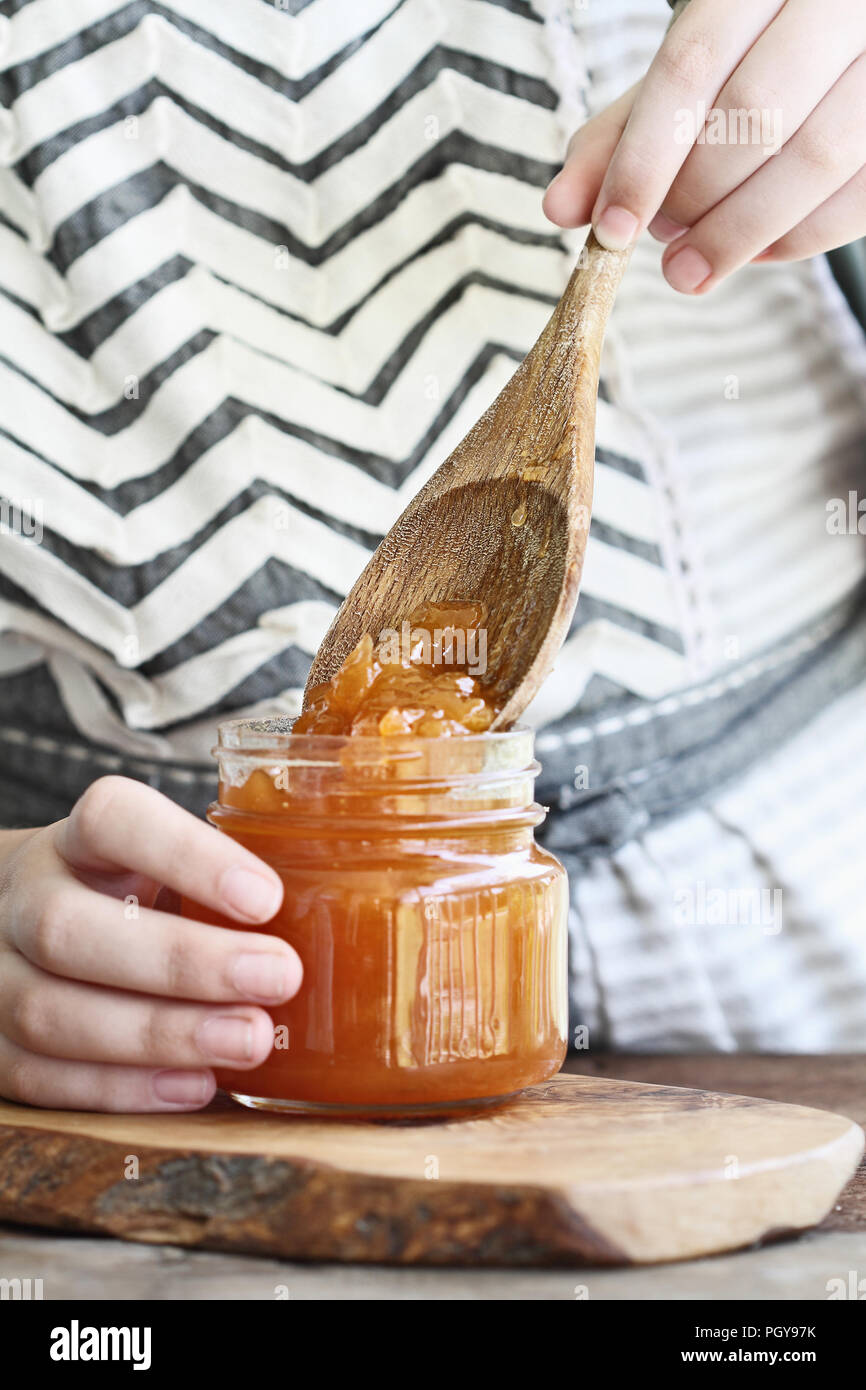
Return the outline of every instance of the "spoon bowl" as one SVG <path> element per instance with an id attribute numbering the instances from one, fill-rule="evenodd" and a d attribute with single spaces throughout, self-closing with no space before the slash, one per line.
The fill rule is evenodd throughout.
<path id="1" fill-rule="evenodd" d="M 575 608 L 588 536 L 593 482 L 595 414 L 601 346 L 608 317 L 629 253 L 605 251 L 591 233 L 565 291 L 538 340 L 491 406 L 407 507 L 377 549 L 337 613 L 313 663 L 305 692 L 334 674 L 363 634 L 397 627 L 423 602 L 472 599 L 486 605 L 486 670 L 480 677 L 486 691 L 500 707 L 492 728 L 507 728 L 526 708 L 554 664 Z"/>

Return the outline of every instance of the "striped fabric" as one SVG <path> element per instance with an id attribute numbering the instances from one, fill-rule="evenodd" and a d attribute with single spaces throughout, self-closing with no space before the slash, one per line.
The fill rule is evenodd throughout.
<path id="1" fill-rule="evenodd" d="M 27 726 L 35 683 L 54 732 L 159 761 L 203 762 L 218 714 L 296 710 L 310 657 L 347 589 L 396 515 L 500 388 L 539 330 L 564 283 L 575 241 L 544 222 L 538 200 L 574 124 L 632 79 L 652 54 L 667 18 L 661 0 L 582 7 L 517 0 L 315 0 L 311 3 L 110 0 L 4 2 L 0 153 L 0 468 L 11 515 L 38 508 L 42 543 L 0 518 L 1 705 L 9 722 Z M 699 679 L 737 651 L 745 655 L 838 597 L 862 569 L 862 554 L 822 536 L 822 461 L 832 455 L 842 488 L 844 446 L 863 435 L 863 403 L 837 367 L 839 305 L 811 267 L 759 270 L 726 286 L 708 310 L 668 294 L 650 244 L 640 247 L 615 317 L 599 414 L 595 507 L 580 608 L 556 671 L 530 715 L 538 723 L 589 717 L 628 697 L 655 698 Z M 769 551 L 763 523 L 777 510 L 780 478 L 788 491 L 785 521 Z M 792 385 L 808 425 L 793 435 L 781 427 Z M 806 542 L 815 559 L 794 578 L 784 559 Z M 730 375 L 743 381 L 736 405 L 721 395 Z M 734 576 L 727 561 L 735 542 L 741 561 Z M 768 611 L 752 610 L 756 586 Z"/>
<path id="2" fill-rule="evenodd" d="M 342 596 L 401 509 L 498 391 L 539 331 L 568 274 L 570 247 L 542 218 L 539 193 L 553 172 L 587 82 L 581 51 L 565 25 L 522 0 L 315 1 L 308 6 L 175 0 L 167 4 L 34 0 L 3 5 L 0 206 L 0 463 L 5 494 L 14 508 L 39 507 L 42 544 L 4 520 L 0 541 L 3 707 L 10 722 L 27 724 L 34 683 L 52 695 L 52 730 L 153 760 L 203 761 L 218 714 L 296 710 L 309 661 Z M 675 687 L 690 675 L 685 626 L 647 465 L 649 429 L 605 398 L 600 405 L 597 491 L 581 613 L 539 717 Z M 556 81 L 572 83 L 563 104 Z"/>
<path id="3" fill-rule="evenodd" d="M 708 804 L 640 835 L 609 858 L 572 867 L 572 999 L 579 1047 L 653 1051 L 866 1052 L 866 735 L 866 700 L 862 688 L 837 702 L 793 740 Z"/>

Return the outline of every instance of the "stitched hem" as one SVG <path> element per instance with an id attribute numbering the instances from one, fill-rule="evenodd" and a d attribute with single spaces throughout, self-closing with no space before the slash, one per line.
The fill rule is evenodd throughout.
<path id="1" fill-rule="evenodd" d="M 150 776 L 183 784 L 205 786 L 214 782 L 217 770 L 201 765 L 183 767 L 167 761 L 146 760 L 110 752 L 86 745 L 39 734 L 30 734 L 24 730 L 8 727 L 0 727 L 0 742 L 26 748 L 38 753 L 65 757 L 71 761 L 98 767 L 106 771 L 129 772 L 141 777 Z"/>
<path id="2" fill-rule="evenodd" d="M 617 734 L 628 728 L 638 727 L 657 719 L 669 717 L 685 709 L 695 707 L 726 694 L 805 656 L 847 626 L 851 618 L 853 605 L 849 600 L 810 628 L 758 657 L 753 658 L 723 675 L 652 702 L 644 702 L 620 715 L 608 716 L 593 724 L 582 725 L 561 734 L 541 732 L 535 742 L 538 752 L 547 752 L 566 746 L 570 747 Z"/>

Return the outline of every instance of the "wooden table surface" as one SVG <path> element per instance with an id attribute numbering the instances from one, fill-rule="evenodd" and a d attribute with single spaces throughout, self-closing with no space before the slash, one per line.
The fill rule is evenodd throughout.
<path id="1" fill-rule="evenodd" d="M 292 1263 L 46 1233 L 19 1227 L 0 1227 L 0 1278 L 42 1278 L 45 1299 L 274 1299 L 276 1290 L 287 1290 L 290 1298 L 317 1300 L 573 1300 L 580 1297 L 609 1300 L 652 1299 L 791 1299 L 826 1300 L 835 1279 L 853 1288 L 860 1279 L 866 1295 L 866 1164 L 861 1167 L 822 1226 L 802 1238 L 754 1250 L 681 1264 L 619 1270 L 437 1270 Z M 802 1104 L 838 1111 L 866 1127 L 866 1055 L 819 1057 L 720 1056 L 700 1057 L 608 1055 L 570 1058 L 566 1070 L 637 1081 L 703 1088 Z"/>

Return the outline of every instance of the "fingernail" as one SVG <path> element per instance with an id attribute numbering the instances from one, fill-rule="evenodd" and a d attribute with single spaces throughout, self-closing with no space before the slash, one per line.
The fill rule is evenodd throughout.
<path id="1" fill-rule="evenodd" d="M 684 233 L 688 228 L 673 221 L 661 213 L 657 213 L 648 226 L 649 233 L 656 239 L 665 243 L 671 242 Z"/>
<path id="2" fill-rule="evenodd" d="M 228 906 L 252 920 L 261 921 L 271 918 L 279 908 L 280 892 L 276 885 L 262 875 L 238 866 L 232 866 L 222 876 L 219 886 L 220 894 Z"/>
<path id="3" fill-rule="evenodd" d="M 209 1091 L 210 1079 L 206 1073 L 196 1071 L 164 1070 L 154 1074 L 152 1081 L 153 1090 L 156 1097 L 166 1103 L 190 1105 L 203 1104 Z"/>
<path id="4" fill-rule="evenodd" d="M 240 954 L 233 961 L 232 978 L 235 989 L 245 998 L 267 1003 L 284 1001 L 296 991 L 297 985 L 296 978 L 297 972 L 293 962 L 285 956 L 261 952 Z"/>
<path id="5" fill-rule="evenodd" d="M 251 1022 L 245 1018 L 234 1016 L 212 1016 L 199 1025 L 196 1035 L 196 1041 L 203 1054 L 215 1062 L 250 1061 L 253 1055 L 253 1028 Z"/>
<path id="6" fill-rule="evenodd" d="M 617 251 L 626 249 L 634 239 L 639 225 L 637 217 L 626 209 L 615 205 L 607 206 L 594 224 L 594 231 L 597 239 L 603 247 L 609 250 Z"/>
<path id="7" fill-rule="evenodd" d="M 665 277 L 674 289 L 683 292 L 691 292 L 703 284 L 712 273 L 712 267 L 703 255 L 693 247 L 685 247 L 673 255 L 664 268 Z"/>

